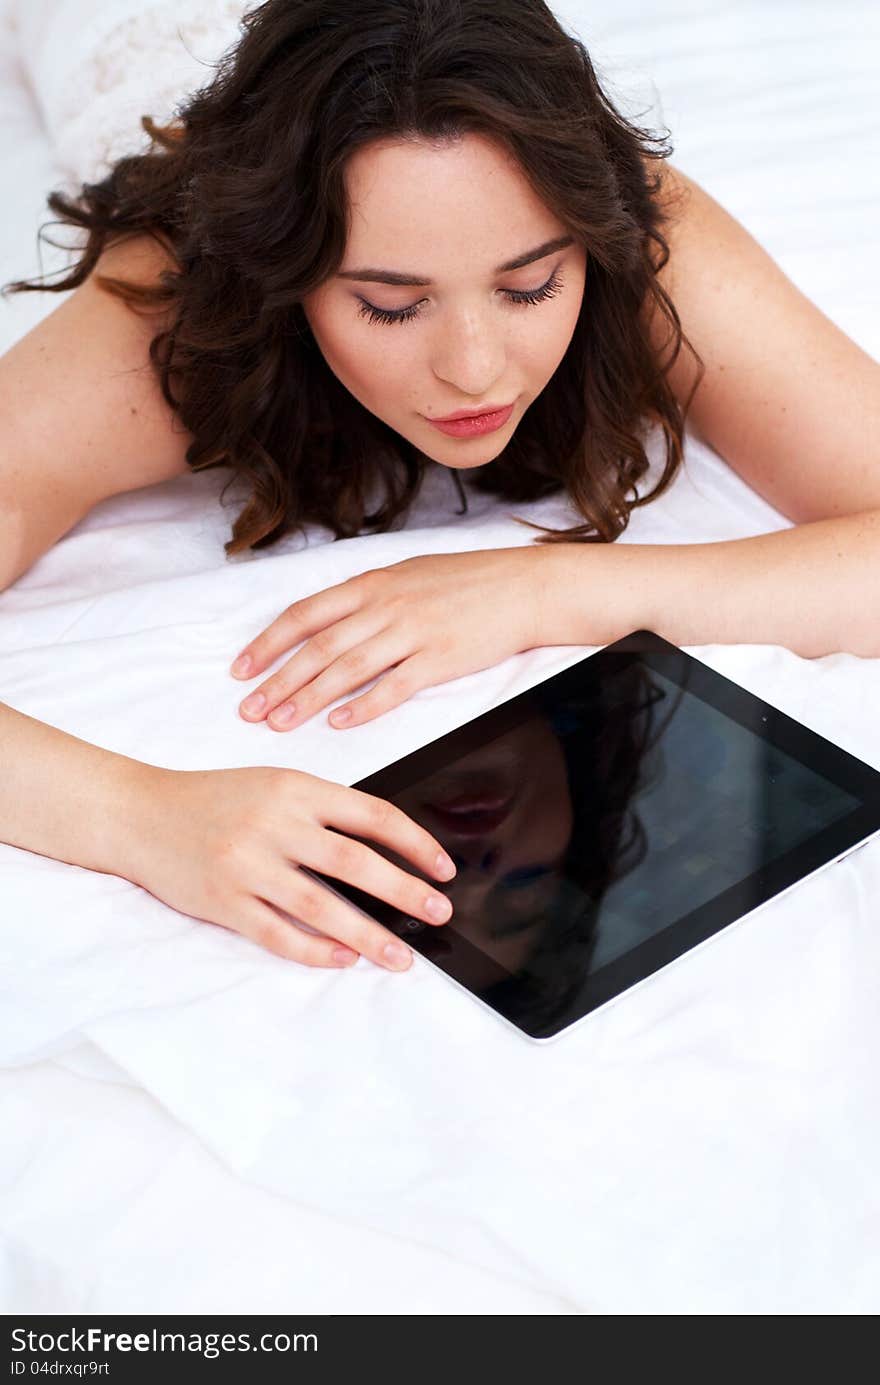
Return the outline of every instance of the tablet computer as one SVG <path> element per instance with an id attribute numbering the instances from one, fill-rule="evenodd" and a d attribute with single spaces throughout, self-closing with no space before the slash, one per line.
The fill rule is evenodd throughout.
<path id="1" fill-rule="evenodd" d="M 355 787 L 392 802 L 431 831 L 458 865 L 455 880 L 430 885 L 450 895 L 455 911 L 447 924 L 429 925 L 346 883 L 312 871 L 326 885 L 387 927 L 481 1003 L 532 1040 L 549 1041 L 595 1010 L 880 832 L 880 773 L 651 631 L 641 630 L 601 649 L 356 783 Z M 367 844 L 412 874 L 413 864 L 372 840 Z"/>

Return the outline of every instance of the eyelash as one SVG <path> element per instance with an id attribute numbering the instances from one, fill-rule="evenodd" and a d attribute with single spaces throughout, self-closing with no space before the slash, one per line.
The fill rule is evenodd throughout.
<path id="1" fill-rule="evenodd" d="M 563 281 L 555 270 L 549 280 L 541 287 L 532 291 L 503 290 L 512 304 L 519 305 L 534 305 L 556 295 L 563 286 Z M 359 315 L 365 317 L 372 323 L 388 324 L 409 321 L 418 316 L 420 310 L 418 304 L 400 310 L 382 310 L 360 298 Z"/>

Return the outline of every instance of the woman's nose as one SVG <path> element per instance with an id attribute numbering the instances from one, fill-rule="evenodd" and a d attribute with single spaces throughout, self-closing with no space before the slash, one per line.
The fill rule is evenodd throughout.
<path id="1" fill-rule="evenodd" d="M 505 372 L 506 360 L 503 342 L 499 333 L 486 323 L 470 319 L 464 324 L 447 330 L 434 355 L 433 369 L 436 376 L 462 393 L 478 399 L 485 399 Z"/>
<path id="2" fill-rule="evenodd" d="M 497 868 L 501 855 L 501 847 L 496 844 L 476 842 L 472 845 L 451 848 L 447 845 L 447 850 L 458 870 L 472 868 L 484 873 L 492 872 Z"/>

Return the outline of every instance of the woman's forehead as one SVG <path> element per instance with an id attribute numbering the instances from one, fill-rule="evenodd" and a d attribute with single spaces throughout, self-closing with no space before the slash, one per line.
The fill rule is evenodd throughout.
<path id="1" fill-rule="evenodd" d="M 496 274 L 503 263 L 565 233 L 561 220 L 540 200 L 516 160 L 497 143 L 480 134 L 469 133 L 454 141 L 439 142 L 413 139 L 377 140 L 353 153 L 346 167 L 346 187 L 349 205 L 349 233 L 342 269 L 388 267 L 429 281 L 460 265 L 463 255 L 474 269 Z"/>

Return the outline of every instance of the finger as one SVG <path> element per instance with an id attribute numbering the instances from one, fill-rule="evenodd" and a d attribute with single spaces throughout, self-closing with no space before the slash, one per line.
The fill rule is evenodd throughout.
<path id="1" fill-rule="evenodd" d="M 331 712 L 327 721 L 335 727 L 352 727 L 380 716 L 405 702 L 419 690 L 436 684 L 439 680 L 427 660 L 417 655 L 405 660 L 389 671 L 367 692 Z"/>
<path id="2" fill-rule="evenodd" d="M 288 869 L 271 873 L 264 886 L 268 902 L 323 934 L 326 939 L 336 940 L 370 959 L 376 964 L 395 971 L 408 969 L 413 959 L 412 950 L 376 921 L 369 918 L 321 882 L 299 870 L 295 862 L 291 862 Z"/>
<path id="3" fill-rule="evenodd" d="M 338 659 L 363 646 L 381 628 L 374 612 L 357 614 L 341 620 L 336 624 L 320 630 L 301 647 L 283 666 L 251 692 L 240 705 L 241 714 L 249 719 L 263 719 L 283 703 L 291 701 L 293 695 L 323 672 Z M 355 656 L 352 662 L 353 671 L 357 671 L 363 656 Z M 359 686 L 358 682 L 350 683 L 342 691 Z"/>
<path id="4" fill-rule="evenodd" d="M 297 843 L 297 862 L 334 879 L 346 882 L 390 904 L 404 913 L 436 925 L 443 924 L 451 918 L 453 909 L 449 898 L 386 859 L 366 844 L 326 828 L 308 835 Z M 345 939 L 364 953 L 359 938 Z"/>
<path id="5" fill-rule="evenodd" d="M 452 879 L 457 871 L 455 866 L 437 839 L 425 828 L 412 819 L 393 803 L 360 790 L 314 777 L 314 802 L 317 807 L 316 818 L 322 825 L 336 828 L 344 832 L 389 846 L 402 858 L 411 862 L 430 876 L 444 880 Z"/>
<path id="6" fill-rule="evenodd" d="M 239 653 L 230 670 L 236 677 L 251 678 L 258 675 L 283 653 L 319 631 L 344 619 L 359 607 L 362 596 L 352 579 L 319 592 L 290 605 L 268 626 Z M 240 667 L 246 659 L 248 668 Z"/>
<path id="7" fill-rule="evenodd" d="M 251 896 L 240 912 L 244 923 L 236 931 L 275 955 L 313 967 L 343 967 L 353 965 L 358 959 L 358 952 L 345 946 L 332 937 L 316 936 L 292 925 L 268 900 Z"/>
<path id="8" fill-rule="evenodd" d="M 344 695 L 363 685 L 395 665 L 407 652 L 401 641 L 400 631 L 388 630 L 346 650 L 328 667 L 277 706 L 269 716 L 269 724 L 275 729 L 290 730 L 306 721 Z"/>

